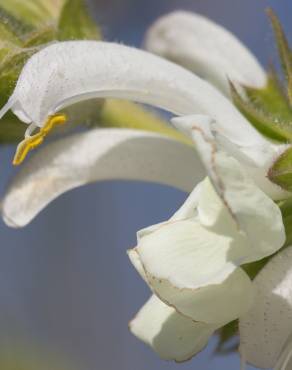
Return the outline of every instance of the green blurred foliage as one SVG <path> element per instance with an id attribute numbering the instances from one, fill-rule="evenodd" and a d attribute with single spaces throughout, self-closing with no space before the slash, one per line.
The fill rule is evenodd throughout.
<path id="1" fill-rule="evenodd" d="M 65 3 L 60 16 L 58 26 L 58 40 L 77 40 L 75 39 L 100 40 L 101 38 L 101 32 L 100 30 L 90 16 L 85 4 L 83 0 L 67 0 Z M 78 17 L 75 15 L 78 14 Z"/>
<path id="2" fill-rule="evenodd" d="M 73 370 L 72 366 L 65 365 L 63 360 L 57 359 L 53 356 L 43 352 L 43 351 L 38 348 L 32 346 L 22 345 L 18 343 L 14 343 L 12 347 L 11 346 L 2 345 L 2 348 L 0 352 L 0 369 L 3 370 Z"/>

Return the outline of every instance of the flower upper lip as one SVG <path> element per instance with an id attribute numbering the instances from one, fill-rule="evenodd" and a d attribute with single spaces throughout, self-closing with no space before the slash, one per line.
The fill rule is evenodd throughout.
<path id="1" fill-rule="evenodd" d="M 40 112 L 49 112 L 60 103 L 73 96 L 92 97 L 116 97 L 133 100 L 154 105 L 182 115 L 203 114 L 208 116 L 216 122 L 216 130 L 232 144 L 236 150 L 233 154 L 244 154 L 250 161 L 255 163 L 255 167 L 261 167 L 273 161 L 279 147 L 271 143 L 255 130 L 230 101 L 211 85 L 181 67 L 150 54 L 136 49 L 112 43 L 88 41 L 74 41 L 54 44 L 47 47 L 33 56 L 26 65 L 18 81 L 25 81 L 25 86 L 29 86 L 30 91 L 21 88 L 21 82 L 18 83 L 12 97 L 21 104 L 23 110 L 33 116 L 33 111 Z M 47 69 L 52 65 L 55 70 L 54 64 L 49 64 L 48 59 L 55 58 L 56 54 L 61 58 L 66 76 L 62 83 L 68 82 L 68 88 L 62 85 L 62 90 L 58 84 L 58 79 L 49 78 L 53 72 Z M 87 55 L 89 66 L 81 77 L 78 61 L 83 62 L 79 55 Z M 39 78 L 44 80 L 43 92 L 40 91 L 39 81 L 33 71 L 46 63 L 46 68 L 39 71 Z M 275 194 L 278 190 L 279 197 L 286 196 L 277 185 L 274 185 Z M 29 93 L 36 98 L 27 100 Z M 72 67 L 72 58 L 76 61 Z M 82 77 L 83 84 L 78 80 Z M 265 173 L 261 176 L 265 178 Z"/>

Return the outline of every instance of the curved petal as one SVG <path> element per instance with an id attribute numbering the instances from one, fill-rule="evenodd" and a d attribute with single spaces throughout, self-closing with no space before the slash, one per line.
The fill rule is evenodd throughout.
<path id="1" fill-rule="evenodd" d="M 174 308 L 177 312 L 190 319 L 196 321 L 222 326 L 246 313 L 249 309 L 253 300 L 253 290 L 252 283 L 247 274 L 240 268 L 236 269 L 222 282 L 222 276 L 218 275 L 218 281 L 216 284 L 215 276 L 210 284 L 196 289 L 190 289 L 186 288 L 182 285 L 174 285 L 170 283 L 168 279 L 163 279 L 150 275 L 144 266 L 146 273 L 148 283 L 155 294 L 166 304 Z M 201 267 L 201 272 L 204 270 Z"/>
<path id="2" fill-rule="evenodd" d="M 141 131 L 122 129 L 96 129 L 85 133 L 79 133 L 52 143 L 43 148 L 24 165 L 9 187 L 2 201 L 2 214 L 5 221 L 8 225 L 18 227 L 24 226 L 29 222 L 51 201 L 66 191 L 85 184 L 97 181 L 118 179 L 156 182 L 176 187 L 185 191 L 190 191 L 198 181 L 204 177 L 204 169 L 192 148 L 179 143 L 174 140 L 158 135 Z"/>
<path id="3" fill-rule="evenodd" d="M 212 86 L 192 73 L 173 63 L 169 62 L 150 53 L 122 45 L 112 43 L 89 41 L 59 42 L 48 46 L 32 56 L 23 69 L 13 94 L 10 99 L 7 106 L 3 108 L 1 114 L 11 107 L 16 114 L 23 113 L 38 125 L 42 125 L 50 115 L 77 101 L 86 100 L 93 98 L 112 97 L 133 100 L 162 108 L 178 115 L 186 115 L 198 113 L 209 115 L 218 122 L 218 130 L 225 134 L 232 142 L 247 146 L 265 143 L 270 147 L 263 137 L 252 127 L 231 102 Z"/>
<path id="4" fill-rule="evenodd" d="M 129 327 L 132 333 L 147 344 L 152 347 L 157 354 L 162 358 L 166 360 L 174 360 L 178 362 L 186 361 L 190 359 L 205 347 L 209 339 L 218 326 L 195 322 L 180 315 L 172 308 L 165 304 L 153 295 L 138 313 L 134 319 L 130 322 Z"/>
<path id="5" fill-rule="evenodd" d="M 189 222 L 190 230 L 185 230 L 185 221 L 169 224 L 183 226 L 182 230 L 171 228 L 170 233 L 166 224 L 140 239 L 138 246 L 128 252 L 130 260 L 142 278 L 162 301 L 169 306 L 174 307 L 177 312 L 190 319 L 220 326 L 239 317 L 243 313 L 247 311 L 250 306 L 253 292 L 251 282 L 245 272 L 228 261 L 226 254 L 227 246 L 222 245 L 214 234 L 212 240 L 204 240 L 204 235 L 207 239 L 209 234 L 203 235 L 201 245 L 195 243 L 199 241 L 196 235 L 198 231 L 194 222 Z M 192 234 L 190 238 L 188 234 Z"/>
<path id="6" fill-rule="evenodd" d="M 136 270 L 145 282 L 148 283 L 147 281 L 147 277 L 139 255 L 135 247 L 134 249 L 129 249 L 127 252 L 129 258 L 132 264 L 135 268 Z"/>
<path id="7" fill-rule="evenodd" d="M 195 142 L 197 151 L 218 194 L 238 227 L 238 231 L 247 237 L 253 252 L 249 251 L 244 263 L 261 259 L 274 253 L 285 243 L 285 232 L 281 213 L 279 208 L 263 191 L 259 189 L 246 173 L 243 168 L 237 160 L 229 155 L 220 148 L 212 131 L 211 122 L 197 120 L 197 117 L 185 117 L 173 120 L 177 127 L 186 130 Z M 207 212 L 213 211 L 211 207 L 205 207 Z"/>
<path id="8" fill-rule="evenodd" d="M 292 330 L 290 324 L 292 320 L 292 247 L 289 247 L 278 254 L 262 269 L 253 282 L 255 290 L 255 295 L 254 302 L 250 310 L 247 314 L 240 318 L 240 350 L 244 358 L 251 364 L 257 367 L 264 368 L 274 368 L 278 361 L 282 364 L 291 353 L 292 343 Z M 287 367 L 276 367 L 283 370 Z"/>
<path id="9" fill-rule="evenodd" d="M 166 279 L 175 286 L 194 290 L 210 284 L 222 283 L 236 268 L 236 266 L 229 255 L 232 249 L 237 249 L 231 237 L 217 234 L 200 225 L 200 223 L 187 220 L 186 221 L 170 222 L 160 227 L 156 230 L 140 239 L 137 250 L 144 267 L 148 274 L 159 279 Z"/>
<path id="10" fill-rule="evenodd" d="M 160 18 L 152 25 L 147 33 L 145 43 L 146 49 L 156 54 L 173 61 L 192 71 L 213 84 L 227 95 L 230 93 L 228 79 L 235 82 L 242 84 L 259 88 L 264 87 L 266 80 L 266 76 L 265 72 L 256 59 L 242 43 L 231 33 L 223 27 L 204 17 L 194 13 L 183 11 L 176 11 Z"/>
<path id="11" fill-rule="evenodd" d="M 180 221 L 188 219 L 193 219 L 196 215 L 196 209 L 198 205 L 201 191 L 201 187 L 203 186 L 203 182 L 198 183 L 191 193 L 182 205 L 175 213 L 170 219 L 170 221 L 176 221 Z M 137 232 L 137 238 L 138 242 L 145 236 L 152 233 L 158 229 L 163 225 L 166 225 L 169 221 L 165 221 L 142 229 Z"/>

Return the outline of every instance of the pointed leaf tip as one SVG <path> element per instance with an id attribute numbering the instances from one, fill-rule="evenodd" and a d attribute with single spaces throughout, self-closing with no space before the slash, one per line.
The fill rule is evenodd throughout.
<path id="1" fill-rule="evenodd" d="M 101 33 L 99 28 L 90 15 L 89 11 L 86 5 L 85 0 L 67 0 L 65 3 L 60 16 L 59 23 L 59 32 L 58 37 L 60 41 L 65 40 L 76 40 L 80 39 L 95 40 L 101 40 Z"/>
<path id="2" fill-rule="evenodd" d="M 274 11 L 269 7 L 266 12 L 270 20 L 273 30 L 281 62 L 282 67 L 287 81 L 288 87 L 288 93 L 287 93 L 290 104 L 292 104 L 291 90 L 292 80 L 292 56 L 290 46 L 280 21 Z"/>
<path id="3" fill-rule="evenodd" d="M 279 117 L 272 114 L 260 108 L 260 106 L 254 103 L 251 100 L 245 99 L 240 95 L 234 85 L 230 81 L 230 87 L 232 98 L 234 103 L 240 111 L 255 128 L 262 134 L 268 138 L 278 142 L 286 143 L 292 141 L 292 126 L 287 122 L 281 121 Z M 253 95 L 256 95 L 256 90 L 253 90 Z"/>
<path id="4" fill-rule="evenodd" d="M 290 147 L 275 161 L 273 165 L 268 172 L 268 176 L 271 181 L 278 185 L 283 189 L 287 190 L 288 191 L 292 191 L 292 147 Z"/>

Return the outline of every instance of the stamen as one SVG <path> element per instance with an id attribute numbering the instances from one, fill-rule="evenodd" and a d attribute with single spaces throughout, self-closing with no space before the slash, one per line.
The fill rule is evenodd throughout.
<path id="1" fill-rule="evenodd" d="M 13 165 L 17 165 L 21 164 L 26 157 L 29 152 L 39 146 L 44 140 L 44 139 L 55 126 L 64 124 L 68 117 L 64 114 L 55 114 L 57 115 L 50 116 L 44 125 L 39 132 L 34 135 L 26 137 L 18 146 L 13 160 Z"/>

